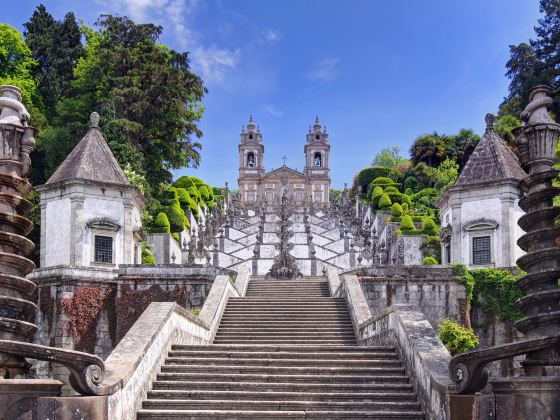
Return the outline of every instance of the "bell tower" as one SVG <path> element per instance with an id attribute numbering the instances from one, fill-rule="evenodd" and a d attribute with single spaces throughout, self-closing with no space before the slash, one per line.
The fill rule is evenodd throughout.
<path id="1" fill-rule="evenodd" d="M 307 137 L 307 142 L 304 147 L 304 152 L 306 156 L 306 164 L 304 172 L 308 182 L 308 196 L 315 202 L 320 202 L 327 203 L 329 199 L 330 179 L 329 159 L 330 147 L 326 127 L 322 127 L 317 116 L 313 127 L 308 130 Z"/>
<path id="2" fill-rule="evenodd" d="M 262 142 L 262 135 L 259 128 L 255 124 L 251 114 L 246 130 L 243 128 L 240 135 L 240 143 L 238 147 L 239 153 L 239 176 L 238 180 L 240 197 L 242 202 L 257 202 L 260 195 L 260 180 L 265 173 L 263 160 L 264 154 L 264 146 Z"/>

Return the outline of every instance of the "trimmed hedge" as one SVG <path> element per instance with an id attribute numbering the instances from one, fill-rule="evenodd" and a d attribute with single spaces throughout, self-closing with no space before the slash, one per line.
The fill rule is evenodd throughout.
<path id="1" fill-rule="evenodd" d="M 152 230 L 151 228 L 152 233 L 170 233 L 170 223 L 167 216 L 165 212 L 159 212 L 156 217 L 153 225 Z"/>
<path id="2" fill-rule="evenodd" d="M 161 211 L 165 213 L 169 221 L 171 234 L 172 233 L 182 232 L 185 227 L 185 220 L 186 218 L 183 211 L 178 204 L 171 206 L 162 208 Z"/>
<path id="3" fill-rule="evenodd" d="M 392 207 L 391 208 L 391 215 L 394 217 L 399 217 L 403 215 L 403 209 L 399 203 L 393 203 Z"/>
<path id="4" fill-rule="evenodd" d="M 434 265 L 438 265 L 438 261 L 435 258 L 431 257 L 428 256 L 423 259 L 423 265 L 431 266 Z"/>
<path id="5" fill-rule="evenodd" d="M 385 194 L 382 194 L 379 200 L 379 204 L 378 205 L 380 209 L 386 209 L 392 206 L 392 202 L 388 194 L 384 193 Z"/>
<path id="6" fill-rule="evenodd" d="M 400 230 L 405 234 L 411 231 L 415 231 L 415 226 L 413 222 L 411 217 L 408 215 L 404 215 L 401 220 L 400 226 Z"/>
<path id="7" fill-rule="evenodd" d="M 389 178 L 396 182 L 400 180 L 400 174 L 395 170 L 391 168 L 382 167 L 376 166 L 378 167 L 372 167 L 366 168 L 359 172 L 358 177 L 358 187 L 367 186 L 375 179 L 380 177 L 384 177 Z"/>

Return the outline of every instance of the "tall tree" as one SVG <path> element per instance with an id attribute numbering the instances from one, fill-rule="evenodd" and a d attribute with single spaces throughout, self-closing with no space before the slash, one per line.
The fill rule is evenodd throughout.
<path id="1" fill-rule="evenodd" d="M 85 54 L 77 63 L 68 94 L 58 102 L 54 127 L 44 137 L 43 149 L 54 158 L 46 158 L 51 164 L 47 172 L 51 172 L 60 162 L 61 155 L 65 156 L 87 127 L 89 113 L 96 109 L 101 115 L 101 128 L 119 163 L 124 167 L 128 164 L 138 174 L 146 177 L 146 194 L 157 191 L 161 183 L 169 183 L 172 178 L 171 169 L 198 165 L 200 144 L 194 139 L 202 135 L 197 125 L 203 113 L 201 101 L 206 90 L 201 79 L 190 71 L 188 54 L 176 52 L 158 43 L 162 28 L 151 24 L 136 24 L 128 18 L 103 15 L 97 23 L 100 29 L 82 28 L 86 38 Z"/>
<path id="2" fill-rule="evenodd" d="M 37 80 L 35 76 L 35 72 L 38 65 L 37 61 L 32 58 L 32 54 L 29 48 L 24 41 L 20 32 L 15 28 L 7 24 L 0 24 L 0 84 L 9 84 L 17 86 L 22 90 L 23 103 L 28 109 L 32 117 L 31 123 L 38 127 L 43 127 L 46 123 L 44 116 L 44 108 L 41 96 L 38 91 Z"/>
<path id="3" fill-rule="evenodd" d="M 447 139 L 445 135 L 441 135 L 436 132 L 419 136 L 414 142 L 410 149 L 411 159 L 415 165 L 422 162 L 431 167 L 437 167 L 446 157 L 446 153 Z"/>
<path id="4" fill-rule="evenodd" d="M 33 58 L 38 62 L 37 72 L 39 83 L 39 91 L 43 97 L 49 119 L 56 114 L 56 105 L 61 96 L 69 89 L 73 74 L 73 70 L 78 60 L 83 54 L 83 47 L 81 41 L 82 34 L 74 16 L 72 12 L 67 13 L 62 22 L 56 21 L 47 11 L 44 5 L 40 4 L 34 12 L 28 22 L 24 23 L 25 31 L 25 39 L 33 54 Z"/>
<path id="5" fill-rule="evenodd" d="M 540 11 L 543 15 L 538 21 L 538 25 L 534 27 L 537 38 L 528 42 L 510 46 L 510 58 L 506 65 L 507 70 L 506 74 L 511 80 L 509 88 L 509 93 L 501 107 L 509 106 L 516 117 L 528 101 L 528 96 L 532 87 L 538 84 L 546 84 L 550 86 L 552 91 L 554 102 L 550 109 L 556 116 L 560 116 L 560 0 L 540 0 Z M 510 106 L 514 100 L 515 107 Z"/>

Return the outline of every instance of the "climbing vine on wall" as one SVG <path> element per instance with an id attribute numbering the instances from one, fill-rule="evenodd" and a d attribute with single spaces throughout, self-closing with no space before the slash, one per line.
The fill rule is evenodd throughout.
<path id="1" fill-rule="evenodd" d="M 515 306 L 515 301 L 522 296 L 522 292 L 517 286 L 515 282 L 520 276 L 513 275 L 510 271 L 493 268 L 489 268 L 473 270 L 468 270 L 463 264 L 457 264 L 453 266 L 453 275 L 459 277 L 461 283 L 465 286 L 469 313 L 475 308 L 480 308 L 487 316 L 488 322 L 499 321 L 514 322 L 521 318 L 522 314 Z"/>
<path id="2" fill-rule="evenodd" d="M 63 300 L 62 305 L 65 313 L 70 319 L 71 323 L 71 327 L 70 331 L 74 340 L 74 346 L 76 350 L 93 352 L 95 343 L 95 330 L 97 322 L 106 301 L 111 294 L 111 288 L 103 292 L 99 287 L 83 286 L 79 286 L 75 288 L 74 296 Z"/>

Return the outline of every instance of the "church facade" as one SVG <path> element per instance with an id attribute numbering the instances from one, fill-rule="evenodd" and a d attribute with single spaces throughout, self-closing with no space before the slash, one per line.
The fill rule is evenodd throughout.
<path id="1" fill-rule="evenodd" d="M 284 162 L 282 167 L 266 172 L 264 165 L 264 147 L 262 134 L 251 117 L 246 129 L 242 129 L 240 143 L 238 147 L 239 153 L 239 179 L 238 177 L 240 203 L 245 206 L 254 204 L 269 203 L 279 199 L 285 191 L 296 203 L 312 202 L 325 205 L 329 203 L 330 178 L 329 160 L 330 146 L 326 129 L 322 127 L 317 117 L 312 128 L 309 129 L 304 150 L 306 161 L 303 172 L 287 167 Z"/>

